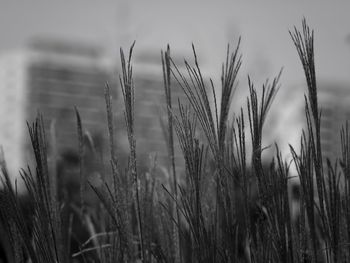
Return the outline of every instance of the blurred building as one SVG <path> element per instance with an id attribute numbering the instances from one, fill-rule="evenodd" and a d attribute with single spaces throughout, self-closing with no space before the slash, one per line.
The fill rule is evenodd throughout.
<path id="1" fill-rule="evenodd" d="M 26 122 L 32 123 L 39 112 L 43 114 L 48 139 L 50 136 L 51 128 L 54 122 L 58 153 L 78 151 L 77 122 L 74 107 L 77 107 L 80 113 L 84 130 L 88 131 L 95 141 L 103 150 L 105 164 L 109 159 L 109 151 L 104 88 L 107 81 L 110 85 L 114 102 L 113 109 L 116 119 L 115 131 L 116 149 L 121 160 L 121 165 L 126 167 L 129 149 L 125 125 L 123 99 L 120 90 L 120 86 L 115 81 L 118 76 L 118 71 L 115 66 L 117 60 L 107 64 L 103 56 L 102 50 L 96 47 L 53 40 L 40 39 L 30 43 L 24 50 L 5 54 L 0 57 L 0 87 L 2 94 L 0 99 L 2 107 L 0 113 L 0 143 L 3 147 L 8 169 L 13 177 L 19 176 L 18 170 L 32 162 L 32 152 Z M 152 156 L 157 158 L 157 165 L 163 167 L 165 171 L 169 166 L 169 159 L 166 141 L 167 123 L 167 108 L 165 104 L 165 96 L 160 51 L 154 52 L 135 52 L 134 66 L 135 100 L 135 133 L 137 144 L 138 164 L 143 170 L 153 165 L 150 161 Z M 187 99 L 181 88 L 173 78 L 171 88 L 173 110 L 176 114 L 178 107 L 178 99 L 187 104 Z M 178 168 L 183 168 L 183 159 L 174 130 L 175 148 L 175 158 Z"/>
<path id="2" fill-rule="evenodd" d="M 32 42 L 24 50 L 5 54 L 0 57 L 0 88 L 1 92 L 0 143 L 3 147 L 8 168 L 11 174 L 17 176 L 19 168 L 24 167 L 31 161 L 31 147 L 29 141 L 29 137 L 26 125 L 26 120 L 30 123 L 34 120 L 38 112 L 43 113 L 45 126 L 47 133 L 52 122 L 55 122 L 58 153 L 78 149 L 77 130 L 77 123 L 74 109 L 75 105 L 80 113 L 84 128 L 103 145 L 107 134 L 104 92 L 106 81 L 113 82 L 110 68 L 103 58 L 103 54 L 101 48 L 78 43 L 69 43 L 55 40 L 39 39 Z"/>
<path id="3" fill-rule="evenodd" d="M 341 139 L 340 134 L 342 127 L 344 127 L 347 121 L 350 121 L 350 84 L 348 85 L 336 83 L 328 83 L 324 82 L 319 84 L 319 98 L 321 105 L 321 139 L 322 137 L 321 145 L 323 152 L 325 158 L 329 158 L 333 163 L 337 158 L 341 158 Z"/>
<path id="4" fill-rule="evenodd" d="M 149 165 L 150 155 L 156 156 L 158 165 L 168 169 L 169 163 L 169 159 L 166 138 L 168 124 L 164 85 L 163 78 L 162 65 L 160 51 L 155 51 L 149 50 L 146 52 L 135 52 L 134 66 L 135 94 L 135 131 L 137 142 L 137 152 L 142 166 Z M 178 100 L 185 104 L 189 104 L 187 98 L 182 89 L 172 75 L 171 89 L 173 113 L 178 113 Z M 178 168 L 184 170 L 184 161 L 182 153 L 179 146 L 176 134 L 174 129 L 175 153 L 175 160 Z M 178 63 L 175 56 L 173 58 L 180 68 L 183 62 Z"/>
<path id="5" fill-rule="evenodd" d="M 350 120 L 350 85 L 328 81 L 318 81 L 318 103 L 321 114 L 321 145 L 324 159 L 329 158 L 332 162 L 341 157 L 340 131 L 343 125 Z M 271 135 L 278 142 L 283 154 L 289 161 L 291 158 L 289 144 L 293 146 L 298 154 L 300 147 L 300 142 L 302 129 L 306 130 L 305 104 L 304 95 L 308 93 L 306 86 L 301 84 L 289 87 L 282 97 L 278 97 L 276 101 L 278 105 L 275 105 L 278 110 L 275 115 L 275 120 L 276 126 L 266 128 Z"/>

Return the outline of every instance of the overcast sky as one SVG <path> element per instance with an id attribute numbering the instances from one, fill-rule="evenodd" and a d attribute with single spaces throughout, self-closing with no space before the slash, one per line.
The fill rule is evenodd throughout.
<path id="1" fill-rule="evenodd" d="M 306 17 L 311 27 L 315 28 L 315 42 L 317 69 L 320 78 L 333 79 L 343 82 L 350 82 L 350 43 L 346 40 L 350 33 L 349 1 L 277 1 L 134 1 L 97 1 L 89 0 L 55 1 L 0 1 L 0 52 L 23 46 L 31 38 L 37 36 L 46 36 L 94 43 L 105 47 L 108 54 L 116 55 L 120 46 L 128 46 L 133 40 L 137 41 L 135 53 L 150 50 L 157 52 L 169 42 L 174 52 L 187 56 L 191 54 L 191 42 L 195 44 L 204 67 L 211 73 L 220 69 L 220 63 L 224 59 L 227 42 L 236 43 L 238 36 L 242 36 L 243 67 L 241 77 L 246 81 L 246 74 L 250 73 L 252 77 L 260 80 L 277 73 L 280 67 L 284 67 L 284 82 L 298 81 L 302 79 L 301 68 L 288 32 L 295 25 L 300 27 L 302 16 Z"/>

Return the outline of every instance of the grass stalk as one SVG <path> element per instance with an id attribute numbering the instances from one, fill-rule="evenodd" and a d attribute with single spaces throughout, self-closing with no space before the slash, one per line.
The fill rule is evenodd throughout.
<path id="1" fill-rule="evenodd" d="M 132 74 L 132 68 L 131 61 L 132 53 L 135 41 L 130 48 L 129 53 L 127 64 L 126 62 L 123 50 L 120 49 L 121 62 L 122 68 L 122 75 L 120 78 L 120 83 L 124 100 L 125 109 L 124 113 L 128 136 L 130 151 L 129 169 L 134 182 L 135 199 L 135 203 L 137 219 L 138 223 L 139 241 L 141 255 L 140 257 L 142 262 L 144 262 L 145 258 L 143 231 L 140 202 L 139 189 L 139 182 L 137 170 L 136 153 L 136 141 L 134 135 L 134 105 L 135 101 L 134 94 L 134 84 Z"/>
<path id="2" fill-rule="evenodd" d="M 168 134 L 167 143 L 168 153 L 170 161 L 171 166 L 171 170 L 173 178 L 173 192 L 175 200 L 179 199 L 178 198 L 178 182 L 177 178 L 175 160 L 174 139 L 172 107 L 171 84 L 171 77 L 170 48 L 168 44 L 166 53 L 161 52 L 163 75 L 165 95 L 167 109 L 168 123 L 168 129 L 167 136 Z M 179 244 L 180 233 L 180 229 L 173 223 L 174 231 L 174 237 L 175 259 L 175 263 L 182 262 L 182 257 L 181 248 Z M 177 223 L 179 224 L 180 220 L 180 215 L 178 206 L 174 203 L 174 211 L 175 209 Z"/>

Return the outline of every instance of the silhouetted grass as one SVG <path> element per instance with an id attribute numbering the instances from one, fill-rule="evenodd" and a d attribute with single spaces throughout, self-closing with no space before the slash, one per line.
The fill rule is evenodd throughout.
<path id="1" fill-rule="evenodd" d="M 264 123 L 279 87 L 279 81 L 282 71 L 272 80 L 257 88 L 248 76 L 249 97 L 236 115 L 230 116 L 231 103 L 237 84 L 238 73 L 242 63 L 240 52 L 240 38 L 232 53 L 227 47 L 227 57 L 222 67 L 221 93 L 211 80 L 207 81 L 201 73 L 199 58 L 193 45 L 194 64 L 184 61 L 184 71 L 172 60 L 169 45 L 166 52 L 161 52 L 167 121 L 163 124 L 169 159 L 169 181 L 159 181 L 160 171 L 155 157 L 147 171 L 141 172 L 138 168 L 135 131 L 135 91 L 132 66 L 133 43 L 126 59 L 122 48 L 120 52 L 122 73 L 120 77 L 120 84 L 125 108 L 124 113 L 129 148 L 128 165 L 122 164 L 117 154 L 113 108 L 110 87 L 106 85 L 105 94 L 110 153 L 110 169 L 100 169 L 100 184 L 88 175 L 91 168 L 91 159 L 96 159 L 93 140 L 85 131 L 77 108 L 77 152 L 72 161 L 78 164 L 78 201 L 61 192 L 58 168 L 54 128 L 50 132 L 50 142 L 52 155 L 48 156 L 46 137 L 41 116 L 28 128 L 36 163 L 35 172 L 28 168 L 20 171 L 27 190 L 28 199 L 33 207 L 31 213 L 25 215 L 20 199 L 3 162 L 1 180 L 3 188 L 0 198 L 0 219 L 10 245 L 7 258 L 12 262 L 85 262 L 328 262 L 348 262 L 350 258 L 350 134 L 347 122 L 341 130 L 341 156 L 333 163 L 323 157 L 321 146 L 321 110 L 318 104 L 314 52 L 314 36 L 304 18 L 301 31 L 295 28 L 290 34 L 304 69 L 307 86 L 305 101 L 306 126 L 301 135 L 299 152 L 290 146 L 300 183 L 299 211 L 293 215 L 291 209 L 292 202 L 289 164 L 284 161 L 276 144 L 276 153 L 269 163 L 263 163 L 264 148 L 262 141 Z M 172 95 L 172 80 L 178 83 L 189 101 L 187 106 L 183 100 L 174 106 Z M 175 154 L 176 142 L 180 146 L 185 165 L 183 174 L 176 171 Z M 87 197 L 91 188 L 99 201 L 92 202 Z M 251 155 L 247 149 L 247 144 L 252 146 Z"/>

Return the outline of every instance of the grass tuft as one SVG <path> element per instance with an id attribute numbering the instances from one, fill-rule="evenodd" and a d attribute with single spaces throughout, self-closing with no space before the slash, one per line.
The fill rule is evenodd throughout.
<path id="1" fill-rule="evenodd" d="M 20 174 L 27 190 L 27 197 L 20 196 L 7 171 L 5 161 L 1 158 L 2 173 L 0 178 L 3 188 L 0 194 L 0 223 L 9 245 L 5 250 L 10 262 L 140 262 L 245 262 L 249 263 L 260 262 L 322 262 L 331 263 L 350 261 L 350 133 L 347 121 L 340 131 L 341 155 L 333 162 L 323 157 L 321 145 L 321 110 L 318 105 L 314 47 L 314 34 L 304 18 L 301 28 L 289 32 L 304 70 L 307 86 L 305 101 L 306 126 L 300 137 L 300 151 L 290 146 L 301 187 L 291 184 L 290 163 L 285 162 L 276 143 L 276 153 L 269 162 L 264 162 L 263 128 L 273 101 L 278 91 L 282 71 L 271 81 L 266 81 L 259 90 L 248 76 L 249 93 L 245 104 L 236 115 L 230 116 L 232 98 L 238 85 L 238 73 L 242 64 L 240 50 L 241 38 L 232 52 L 228 46 L 221 76 L 221 97 L 217 98 L 218 92 L 212 80 L 205 80 L 200 68 L 199 58 L 193 45 L 194 64 L 184 61 L 184 73 L 172 59 L 169 46 L 161 53 L 167 121 L 162 123 L 169 156 L 169 168 L 165 169 L 158 165 L 156 156 L 152 157 L 148 169 L 144 171 L 138 170 L 135 131 L 135 92 L 132 61 L 133 43 L 127 57 L 120 48 L 121 67 L 120 84 L 125 108 L 124 113 L 129 149 L 127 165 L 120 163 L 115 134 L 114 116 L 110 85 L 105 85 L 105 96 L 110 153 L 110 170 L 95 166 L 95 143 L 87 131 L 83 131 L 83 122 L 76 107 L 78 143 L 77 152 L 61 158 L 57 150 L 54 121 L 51 127 L 47 143 L 42 116 L 38 115 L 34 123 L 27 125 L 37 167 L 20 170 Z M 77 184 L 68 185 L 74 190 L 64 189 L 64 166 L 76 168 Z M 173 80 L 179 84 L 190 103 L 179 100 L 177 105 L 172 104 Z M 183 174 L 176 170 L 175 155 L 178 141 L 185 165 Z M 90 202 L 89 189 L 97 196 L 98 202 Z M 252 145 L 252 153 L 247 152 L 247 145 Z"/>

